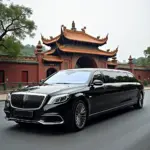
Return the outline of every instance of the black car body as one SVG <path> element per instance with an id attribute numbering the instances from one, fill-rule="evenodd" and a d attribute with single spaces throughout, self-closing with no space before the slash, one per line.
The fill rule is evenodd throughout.
<path id="1" fill-rule="evenodd" d="M 72 129 L 79 130 L 83 129 L 86 123 L 89 118 L 98 114 L 118 109 L 123 107 L 132 106 L 136 108 L 143 108 L 144 90 L 143 86 L 133 75 L 133 74 L 127 71 L 119 70 L 108 69 L 94 68 L 85 68 L 83 69 L 73 69 L 63 70 L 56 73 L 46 79 L 41 85 L 29 87 L 25 87 L 19 90 L 9 93 L 6 101 L 4 111 L 6 115 L 6 119 L 14 121 L 20 124 L 20 125 L 28 123 L 34 123 L 46 125 L 55 125 L 64 124 L 68 128 Z"/>

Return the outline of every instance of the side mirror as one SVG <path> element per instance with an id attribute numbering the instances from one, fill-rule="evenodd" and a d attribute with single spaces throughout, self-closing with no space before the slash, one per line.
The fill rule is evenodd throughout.
<path id="1" fill-rule="evenodd" d="M 98 86 L 103 85 L 103 82 L 100 80 L 94 80 L 93 83 L 93 85 L 100 85 Z"/>

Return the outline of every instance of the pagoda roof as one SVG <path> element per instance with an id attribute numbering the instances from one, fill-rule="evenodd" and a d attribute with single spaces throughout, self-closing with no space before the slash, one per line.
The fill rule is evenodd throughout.
<path id="1" fill-rule="evenodd" d="M 60 63 L 64 61 L 58 56 L 48 55 L 44 55 L 43 59 L 44 61 L 55 62 L 60 62 Z"/>
<path id="2" fill-rule="evenodd" d="M 118 51 L 118 48 L 114 49 L 116 50 L 110 51 L 111 50 L 107 51 L 100 50 L 96 48 L 88 48 L 76 46 L 67 45 L 63 45 L 57 44 L 57 48 L 50 50 L 44 53 L 46 54 L 43 55 L 50 55 L 56 52 L 56 51 L 58 48 L 61 52 L 72 53 L 88 54 L 103 56 L 112 57 L 116 55 Z"/>
<path id="3" fill-rule="evenodd" d="M 47 39 L 42 36 L 41 37 L 43 44 L 48 45 L 52 44 L 56 42 L 63 37 L 65 37 L 67 39 L 76 41 L 85 42 L 92 43 L 100 45 L 106 44 L 106 43 L 108 39 L 108 35 L 107 33 L 106 37 L 102 38 L 97 37 L 99 38 L 97 38 L 90 35 L 85 32 L 85 29 L 81 31 L 66 29 L 67 28 L 63 26 L 61 27 L 61 31 L 60 35 L 57 36 L 53 38 L 52 37 L 48 39 Z"/>

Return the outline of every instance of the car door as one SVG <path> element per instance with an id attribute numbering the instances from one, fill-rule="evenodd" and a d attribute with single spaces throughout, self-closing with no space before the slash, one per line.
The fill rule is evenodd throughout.
<path id="1" fill-rule="evenodd" d="M 104 96 L 105 90 L 105 84 L 99 85 L 93 85 L 93 81 L 96 80 L 101 80 L 103 83 L 104 81 L 103 75 L 99 72 L 101 71 L 96 71 L 96 73 L 95 71 L 91 80 L 90 87 L 90 88 L 88 92 L 89 99 L 90 103 L 90 113 L 91 115 L 99 112 L 103 110 L 104 110 L 105 100 Z"/>
<path id="2" fill-rule="evenodd" d="M 130 102 L 134 102 L 135 101 L 136 102 L 137 101 L 138 93 L 139 92 L 138 89 L 137 84 L 137 80 L 132 73 L 127 73 L 128 77 L 128 92 L 127 90 Z"/>
<path id="3" fill-rule="evenodd" d="M 118 85 L 119 89 L 118 89 L 120 94 L 119 95 L 117 99 L 118 101 L 117 105 L 122 105 L 120 106 L 124 105 L 124 103 L 128 102 L 130 99 L 128 91 L 129 86 L 128 88 L 129 85 L 127 81 L 127 77 L 128 77 L 126 72 L 122 71 L 117 71 L 116 78 L 116 83 L 118 83 Z"/>
<path id="4" fill-rule="evenodd" d="M 121 83 L 117 81 L 118 72 L 117 71 L 106 70 L 102 71 L 102 72 L 104 76 L 105 90 L 105 109 L 111 109 L 115 107 L 118 107 L 120 103 L 121 99 L 123 95 L 121 95 L 123 91 L 122 85 Z"/>

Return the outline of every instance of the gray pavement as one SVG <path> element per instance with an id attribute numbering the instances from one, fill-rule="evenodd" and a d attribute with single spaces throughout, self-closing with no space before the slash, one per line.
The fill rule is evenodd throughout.
<path id="1" fill-rule="evenodd" d="M 149 150 L 150 148 L 150 99 L 149 101 L 150 94 L 150 90 L 147 90 L 145 97 L 145 104 L 144 109 L 140 110 L 134 110 L 130 108 L 114 112 L 108 115 L 104 115 L 90 121 L 86 128 L 82 131 L 77 133 L 65 133 L 61 127 L 58 128 L 54 127 L 44 127 L 40 126 L 29 128 L 21 128 L 12 122 L 7 122 L 4 118 L 3 108 L 4 104 L 2 101 L 0 104 L 0 149 L 3 150 L 35 150 Z"/>

